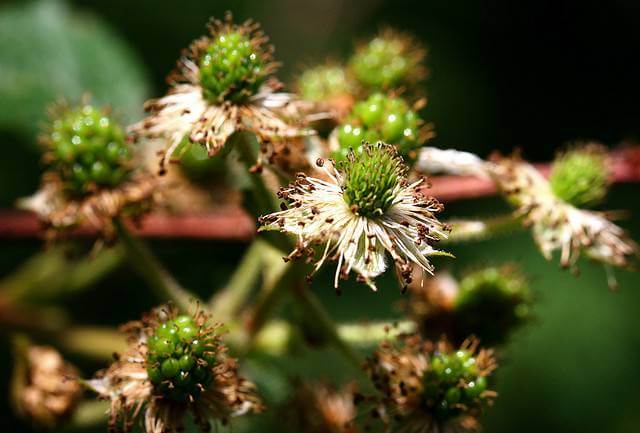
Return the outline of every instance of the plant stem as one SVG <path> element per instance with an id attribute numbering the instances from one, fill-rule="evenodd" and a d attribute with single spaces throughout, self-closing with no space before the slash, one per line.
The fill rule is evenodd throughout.
<path id="1" fill-rule="evenodd" d="M 479 241 L 485 240 L 492 237 L 509 233 L 521 227 L 521 218 L 509 214 L 495 217 L 484 220 L 450 220 L 446 222 L 451 225 L 453 229 L 448 239 L 443 239 L 442 243 L 453 243 Z"/>
<path id="2" fill-rule="evenodd" d="M 192 308 L 197 298 L 182 287 L 162 265 L 145 244 L 131 234 L 122 221 L 115 219 L 114 224 L 118 233 L 120 240 L 125 248 L 131 264 L 138 273 L 147 283 L 152 290 L 154 290 L 159 299 L 164 302 L 171 301 L 181 310 L 188 313 Z M 200 301 L 201 306 L 205 304 Z"/>
<path id="3" fill-rule="evenodd" d="M 257 301 L 249 323 L 249 330 L 250 334 L 254 335 L 260 331 L 275 309 L 283 300 L 286 296 L 288 291 L 302 275 L 300 267 L 290 261 L 286 264 L 274 283 L 267 285 L 265 290 Z"/>
<path id="4" fill-rule="evenodd" d="M 304 308 L 308 318 L 313 322 L 335 348 L 339 352 L 354 366 L 356 370 L 360 371 L 362 367 L 362 361 L 359 355 L 353 349 L 340 335 L 334 322 L 320 301 L 313 292 L 303 285 L 298 285 L 295 293 L 297 302 Z"/>
<path id="5" fill-rule="evenodd" d="M 265 246 L 263 241 L 256 239 L 252 243 L 247 250 L 227 285 L 224 289 L 212 296 L 209 302 L 209 306 L 213 317 L 220 321 L 224 321 L 235 316 L 245 302 L 260 275 L 262 269 Z"/>

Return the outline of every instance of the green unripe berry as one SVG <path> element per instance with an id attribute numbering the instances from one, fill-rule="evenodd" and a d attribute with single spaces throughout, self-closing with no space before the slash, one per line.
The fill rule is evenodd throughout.
<path id="1" fill-rule="evenodd" d="M 462 394 L 461 390 L 457 387 L 456 386 L 449 388 L 445 393 L 445 397 L 444 395 L 445 400 L 448 404 L 449 405 L 454 405 L 459 403 L 461 399 L 462 395 Z"/>
<path id="2" fill-rule="evenodd" d="M 161 367 L 161 372 L 165 379 L 169 379 L 175 376 L 179 372 L 180 368 L 179 361 L 173 358 L 168 358 L 162 362 Z"/>
<path id="3" fill-rule="evenodd" d="M 339 168 L 344 174 L 344 183 L 343 188 L 345 202 L 359 215 L 374 218 L 381 216 L 390 208 L 395 198 L 404 175 L 405 169 L 402 158 L 398 156 L 393 147 L 385 144 L 365 145 L 358 151 L 349 153 L 347 161 L 340 162 Z"/>
<path id="4" fill-rule="evenodd" d="M 471 334 L 475 335 L 488 345 L 503 342 L 515 328 L 529 318 L 529 313 L 532 297 L 526 280 L 514 266 L 505 266 L 501 267 L 489 266 L 475 271 L 465 276 L 459 283 L 457 295 L 454 300 L 452 312 L 455 325 L 454 331 L 456 339 L 462 339 Z"/>
<path id="5" fill-rule="evenodd" d="M 402 37 L 389 33 L 374 38 L 366 45 L 357 50 L 350 62 L 351 69 L 359 82 L 368 87 L 386 89 L 397 86 L 406 81 L 420 69 L 420 63 L 422 56 L 420 51 L 411 49 L 411 42 Z"/>
<path id="6" fill-rule="evenodd" d="M 157 326 L 147 340 L 147 356 L 146 367 L 149 379 L 154 386 L 154 393 L 175 401 L 185 401 L 190 397 L 194 397 L 200 394 L 202 388 L 206 388 L 213 380 L 212 368 L 216 365 L 217 357 L 217 351 L 213 331 L 207 327 L 198 325 L 192 317 L 186 316 L 179 316 Z"/>
<path id="7" fill-rule="evenodd" d="M 332 98 L 352 93 L 353 89 L 353 85 L 349 82 L 347 75 L 343 68 L 339 66 L 317 66 L 317 67 L 305 70 L 298 79 L 297 86 L 299 93 L 303 99 L 311 101 L 325 101 Z"/>
<path id="8" fill-rule="evenodd" d="M 339 148 L 332 156 L 337 160 L 344 159 L 350 148 L 356 149 L 360 147 L 363 140 L 371 142 L 383 141 L 396 146 L 401 155 L 406 156 L 420 145 L 419 138 L 420 120 L 416 113 L 411 110 L 405 101 L 399 98 L 387 97 L 380 93 L 375 93 L 366 100 L 355 104 L 348 119 L 344 124 L 339 126 L 337 136 Z"/>
<path id="9" fill-rule="evenodd" d="M 199 60 L 200 76 L 200 81 L 204 97 L 214 103 L 219 103 L 225 100 L 236 102 L 243 102 L 248 98 L 258 92 L 260 87 L 264 82 L 268 74 L 262 59 L 262 55 L 249 36 L 240 30 L 228 30 L 217 35 L 207 48 Z"/>
<path id="10" fill-rule="evenodd" d="M 466 397 L 470 399 L 474 399 L 479 398 L 482 393 L 486 390 L 487 386 L 487 382 L 485 377 L 479 376 L 474 381 L 470 381 L 464 391 Z"/>
<path id="11" fill-rule="evenodd" d="M 123 130 L 102 111 L 90 105 L 66 109 L 52 122 L 50 131 L 45 141 L 50 149 L 47 160 L 50 169 L 56 173 L 69 193 L 82 196 L 100 187 L 107 188 L 116 187 L 125 181 L 130 172 L 131 155 Z"/>
<path id="12" fill-rule="evenodd" d="M 554 194 L 564 201 L 578 207 L 591 207 L 600 204 L 604 199 L 608 191 L 610 173 L 607 161 L 606 149 L 599 145 L 592 144 L 572 149 L 558 156 L 553 164 L 549 181 Z"/>
<path id="13" fill-rule="evenodd" d="M 430 360 L 430 367 L 423 375 L 422 401 L 429 409 L 434 410 L 436 416 L 445 419 L 457 416 L 463 411 L 473 408 L 479 408 L 483 402 L 482 394 L 487 388 L 487 382 L 485 377 L 479 374 L 475 357 L 471 351 L 464 349 L 449 353 L 439 353 L 433 354 Z"/>

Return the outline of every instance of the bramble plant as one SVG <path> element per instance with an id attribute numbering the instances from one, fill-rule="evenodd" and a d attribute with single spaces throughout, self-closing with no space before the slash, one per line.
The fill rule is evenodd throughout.
<path id="1" fill-rule="evenodd" d="M 606 265 L 608 286 L 617 287 L 611 268 L 631 268 L 638 250 L 632 239 L 604 213 L 582 208 L 602 204 L 611 181 L 609 152 L 601 145 L 576 146 L 557 156 L 549 179 L 518 155 L 485 159 L 467 152 L 423 146 L 431 131 L 421 119 L 425 51 L 408 36 L 386 30 L 358 48 L 344 66 L 328 62 L 301 72 L 295 80 L 297 93 L 283 92 L 269 40 L 252 20 L 237 25 L 229 12 L 223 20 L 211 19 L 206 35 L 194 40 L 180 57 L 165 95 L 146 104 L 148 116 L 127 127 L 119 127 L 109 112 L 85 102 L 59 108 L 44 135 L 46 169 L 39 192 L 21 203 L 38 214 L 52 242 L 63 243 L 71 230 L 90 225 L 99 233 L 90 259 L 67 259 L 67 249 L 58 250 L 52 265 L 40 256 L 27 266 L 27 275 L 37 268 L 41 287 L 28 278 L 25 287 L 0 292 L 0 311 L 14 320 L 17 383 L 12 397 L 18 412 L 40 426 L 79 428 L 108 421 L 110 431 L 158 433 L 256 429 L 282 425 L 280 414 L 293 414 L 295 432 L 359 433 L 365 431 L 438 433 L 479 431 L 482 414 L 498 396 L 493 388 L 504 346 L 517 327 L 529 323 L 535 299 L 526 270 L 511 264 L 487 263 L 495 258 L 482 255 L 483 266 L 460 276 L 455 268 L 455 254 L 473 243 L 527 227 L 547 260 L 559 251 L 560 265 L 576 270 L 581 254 Z M 209 227 L 222 232 L 239 229 L 248 213 L 258 227 L 249 224 L 250 245 L 223 288 L 215 291 L 183 287 L 131 227 L 145 227 L 144 214 L 175 212 L 166 196 L 173 193 L 205 215 L 243 203 L 245 212 L 232 214 L 232 224 Z M 115 330 L 77 324 L 54 309 L 43 309 L 38 295 L 55 299 L 83 289 L 126 261 L 153 292 L 156 308 Z M 484 220 L 456 218 L 444 213 L 444 204 L 429 195 L 430 178 L 436 172 L 482 177 L 502 194 L 515 211 Z M 355 275 L 356 284 L 370 287 L 357 296 L 380 296 L 372 292 L 398 290 L 404 297 L 400 313 L 373 323 L 337 323 L 314 292 L 330 286 L 340 294 L 341 282 Z M 333 385 L 305 375 L 298 349 L 331 346 L 345 363 L 329 360 L 326 365 L 342 374 Z M 93 356 L 105 365 L 94 374 L 74 368 L 59 354 Z M 108 403 L 108 408 L 81 397 L 80 384 Z M 199 214 L 182 229 L 203 228 Z M 321 275 L 328 261 L 336 263 L 332 276 Z M 200 194 L 213 184 L 220 186 L 203 201 Z M 369 319 L 364 303 L 358 306 L 357 318 Z M 327 134 L 315 132 L 323 121 Z M 286 301 L 293 305 L 279 314 Z"/>

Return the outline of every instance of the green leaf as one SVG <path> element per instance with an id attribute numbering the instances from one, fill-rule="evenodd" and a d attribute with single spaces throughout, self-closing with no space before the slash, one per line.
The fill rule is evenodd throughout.
<path id="1" fill-rule="evenodd" d="M 63 2 L 56 0 L 41 0 L 0 8 L 0 128 L 16 130 L 35 135 L 40 122 L 46 119 L 46 108 L 51 102 L 63 98 L 71 102 L 76 101 L 88 92 L 96 104 L 109 104 L 115 109 L 116 116 L 127 122 L 135 120 L 142 114 L 142 106 L 149 88 L 143 68 L 136 56 L 116 34 L 95 16 L 75 13 Z"/>

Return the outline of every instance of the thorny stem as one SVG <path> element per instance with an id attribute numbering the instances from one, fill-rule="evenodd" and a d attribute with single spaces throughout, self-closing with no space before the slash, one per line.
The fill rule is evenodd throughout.
<path id="1" fill-rule="evenodd" d="M 197 298 L 182 287 L 164 267 L 152 253 L 145 244 L 131 234 L 122 221 L 114 218 L 114 223 L 120 239 L 126 250 L 130 263 L 142 278 L 146 281 L 149 286 L 163 302 L 170 301 L 174 303 L 182 311 L 189 312 L 192 308 Z M 201 301 L 200 305 L 204 305 Z"/>

